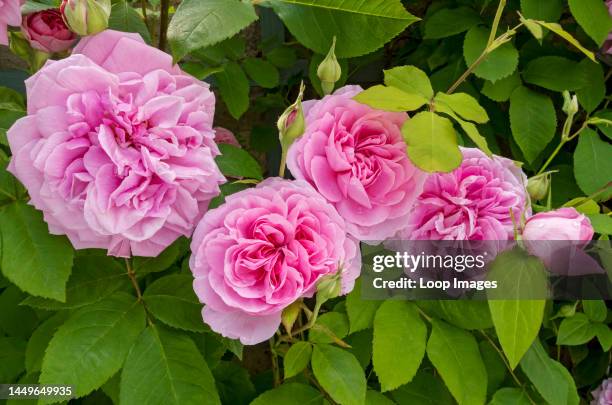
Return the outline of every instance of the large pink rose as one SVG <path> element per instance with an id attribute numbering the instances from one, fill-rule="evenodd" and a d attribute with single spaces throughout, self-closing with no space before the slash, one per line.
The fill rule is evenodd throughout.
<path id="1" fill-rule="evenodd" d="M 4 45 L 8 45 L 8 26 L 18 26 L 21 24 L 22 18 L 20 9 L 25 0 L 0 0 L 0 44 Z"/>
<path id="2" fill-rule="evenodd" d="M 334 208 L 305 182 L 269 178 L 255 187 L 229 196 L 223 205 L 206 213 L 196 229 L 191 246 L 190 266 L 194 276 L 194 289 L 201 302 L 205 304 L 203 318 L 215 331 L 229 338 L 240 339 L 243 344 L 255 344 L 270 338 L 280 326 L 282 310 L 301 297 L 310 296 L 315 292 L 316 282 L 323 276 L 341 271 L 342 294 L 350 292 L 360 272 L 361 260 L 358 242 L 346 235 L 345 224 Z"/>
<path id="3" fill-rule="evenodd" d="M 212 125 L 215 99 L 208 85 L 180 72 L 169 55 L 145 44 L 137 34 L 106 31 L 80 41 L 71 57 L 58 61 L 50 61 L 27 81 L 28 115 L 16 122 L 7 134 L 13 155 L 8 169 L 28 188 L 32 204 L 43 212 L 51 233 L 67 235 L 76 248 L 105 248 L 113 256 L 155 256 L 180 236 L 189 236 L 224 180 L 213 159 L 218 153 Z"/>
<path id="4" fill-rule="evenodd" d="M 49 53 L 61 52 L 68 49 L 76 41 L 76 35 L 69 30 L 64 21 L 58 9 L 49 9 L 27 15 L 23 20 L 22 27 L 22 32 L 34 49 Z"/>
<path id="5" fill-rule="evenodd" d="M 535 241 L 541 240 L 566 241 L 589 241 L 593 238 L 594 231 L 589 219 L 574 208 L 561 208 L 554 211 L 544 212 L 533 215 L 526 222 L 522 235 L 523 239 Z"/>
<path id="6" fill-rule="evenodd" d="M 528 196 L 525 189 L 527 178 L 519 167 L 511 160 L 497 156 L 489 157 L 477 148 L 462 148 L 463 160 L 461 166 L 449 173 L 438 173 L 430 175 L 425 183 L 423 193 L 419 196 L 406 227 L 398 234 L 401 239 L 424 240 L 475 240 L 504 241 L 513 239 L 513 224 L 511 211 L 518 224 L 523 213 L 530 213 Z"/>
<path id="7" fill-rule="evenodd" d="M 287 164 L 294 177 L 308 181 L 329 201 L 333 204 L 347 223 L 348 232 L 362 240 L 383 240 L 394 234 L 404 222 L 410 209 L 421 190 L 425 175 L 409 161 L 401 132 L 402 125 L 408 117 L 405 113 L 392 113 L 373 109 L 351 99 L 362 90 L 359 86 L 346 86 L 319 101 L 306 101 L 304 105 L 306 132 L 289 148 Z"/>

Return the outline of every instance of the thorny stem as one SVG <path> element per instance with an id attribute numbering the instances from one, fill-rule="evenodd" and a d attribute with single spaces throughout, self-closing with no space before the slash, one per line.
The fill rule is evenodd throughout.
<path id="1" fill-rule="evenodd" d="M 167 37 L 167 32 L 169 20 L 169 6 L 170 0 L 161 0 L 160 26 L 159 41 L 158 48 L 163 51 L 166 47 Z"/>
<path id="2" fill-rule="evenodd" d="M 532 399 L 522 383 L 520 381 L 507 361 L 502 351 L 488 335 L 487 333 L 480 329 L 479 331 L 496 351 L 504 363 L 516 384 L 521 388 L 526 395 L 528 399 L 532 404 L 536 405 L 535 401 Z"/>

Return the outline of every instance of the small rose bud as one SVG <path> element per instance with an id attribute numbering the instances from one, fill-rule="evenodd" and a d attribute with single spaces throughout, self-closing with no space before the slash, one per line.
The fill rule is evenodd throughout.
<path id="1" fill-rule="evenodd" d="M 559 309 L 559 313 L 558 313 L 560 317 L 571 317 L 575 315 L 576 311 L 576 306 L 567 304 L 568 305 L 564 305 Z"/>
<path id="2" fill-rule="evenodd" d="M 330 94 L 333 92 L 335 84 L 341 77 L 341 67 L 335 55 L 335 47 L 336 39 L 334 36 L 331 47 L 327 55 L 317 68 L 317 75 L 321 82 L 321 87 L 325 95 Z"/>
<path id="3" fill-rule="evenodd" d="M 550 173 L 543 173 L 533 177 L 528 180 L 527 189 L 528 193 L 533 200 L 538 201 L 543 200 L 547 195 L 549 190 L 550 184 Z"/>
<path id="4" fill-rule="evenodd" d="M 105 30 L 108 26 L 108 22 L 111 10 L 111 0 L 63 0 L 60 9 L 65 22 L 72 31 L 82 36 L 92 35 Z"/>
<path id="5" fill-rule="evenodd" d="M 305 120 L 302 105 L 303 94 L 305 87 L 303 83 L 301 83 L 298 96 L 295 102 L 284 111 L 277 121 L 277 125 L 279 133 L 279 139 L 284 151 L 300 136 L 302 135 L 305 129 Z"/>
<path id="6" fill-rule="evenodd" d="M 70 48 L 77 38 L 75 34 L 69 30 L 62 18 L 61 12 L 57 9 L 48 9 L 42 11 L 29 14 L 24 16 L 21 29 L 24 36 L 29 42 L 34 49 L 47 53 L 53 53 L 62 52 Z"/>
<path id="7" fill-rule="evenodd" d="M 328 300 L 336 297 L 340 295 L 341 291 L 341 283 L 340 270 L 335 274 L 327 275 L 321 278 L 317 283 L 317 294 L 316 298 L 318 303 L 322 304 Z"/>
<path id="8" fill-rule="evenodd" d="M 578 112 L 579 108 L 577 96 L 575 95 L 572 96 L 568 91 L 564 91 L 563 94 L 564 100 L 564 104 L 562 108 L 565 113 L 569 116 L 573 116 Z"/>

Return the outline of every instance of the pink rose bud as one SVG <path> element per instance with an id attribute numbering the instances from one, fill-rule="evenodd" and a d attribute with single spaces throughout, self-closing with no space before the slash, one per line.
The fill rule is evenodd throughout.
<path id="1" fill-rule="evenodd" d="M 215 142 L 218 144 L 227 144 L 235 146 L 240 148 L 241 146 L 235 136 L 233 132 L 225 128 L 221 127 L 214 127 L 215 135 Z"/>
<path id="2" fill-rule="evenodd" d="M 21 28 L 24 35 L 34 49 L 48 53 L 54 53 L 64 51 L 71 47 L 76 38 L 75 34 L 69 30 L 62 18 L 62 16 L 58 9 L 48 9 L 25 16 Z"/>
<path id="3" fill-rule="evenodd" d="M 552 240 L 559 241 L 563 240 L 572 241 L 589 241 L 593 238 L 594 231 L 588 218 L 584 215 L 580 213 L 574 208 L 562 208 L 553 211 L 538 213 L 527 220 L 522 235 L 522 239 L 531 241 L 544 240 Z"/>
<path id="4" fill-rule="evenodd" d="M 590 403 L 590 405 L 612 405 L 612 378 L 607 378 L 609 379 L 603 380 L 601 384 L 596 390 L 592 392 L 593 399 Z"/>
<path id="5" fill-rule="evenodd" d="M 7 30 L 8 26 L 18 26 L 21 24 L 22 18 L 20 10 L 21 5 L 26 1 L 24 0 L 2 0 L 0 3 L 0 44 L 4 45 L 8 45 L 8 34 Z"/>
<path id="6" fill-rule="evenodd" d="M 63 0 L 60 9 L 66 23 L 72 31 L 82 36 L 92 35 L 105 30 L 108 26 L 108 21 L 111 9 L 111 0 Z"/>

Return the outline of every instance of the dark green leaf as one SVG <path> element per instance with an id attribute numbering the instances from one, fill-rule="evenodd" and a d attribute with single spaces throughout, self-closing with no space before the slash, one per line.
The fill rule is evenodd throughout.
<path id="1" fill-rule="evenodd" d="M 25 370 L 25 357 L 26 342 L 18 338 L 10 337 L 0 337 L 0 364 L 3 364 L 0 368 L 0 380 L 4 383 L 14 382 L 17 377 Z"/>
<path id="2" fill-rule="evenodd" d="M 243 61 L 243 68 L 252 80 L 253 80 L 259 85 L 264 88 L 273 88 L 279 85 L 279 74 L 277 69 L 271 62 L 257 58 L 248 58 Z"/>
<path id="3" fill-rule="evenodd" d="M 455 9 L 444 8 L 434 14 L 425 21 L 425 39 L 435 39 L 448 37 L 468 30 L 481 22 L 481 18 L 473 9 L 466 7 L 459 7 Z"/>
<path id="4" fill-rule="evenodd" d="M 287 383 L 263 393 L 256 398 L 250 405 L 274 405 L 297 404 L 322 404 L 324 397 L 319 391 L 310 386 L 298 383 Z"/>
<path id="5" fill-rule="evenodd" d="M 26 369 L 29 374 L 40 372 L 45 352 L 48 346 L 50 341 L 57 330 L 66 320 L 68 316 L 67 311 L 57 313 L 42 323 L 32 334 L 28 342 L 25 355 L 25 359 Z"/>
<path id="6" fill-rule="evenodd" d="M 583 300 L 582 303 L 584 312 L 588 317 L 591 320 L 595 322 L 603 322 L 607 319 L 608 310 L 606 304 L 603 300 Z"/>
<path id="7" fill-rule="evenodd" d="M 519 55 L 513 44 L 509 42 L 496 49 L 487 56 L 474 71 L 475 76 L 494 82 L 510 75 L 515 71 L 518 65 Z M 464 45 L 464 58 L 468 66 L 475 62 L 486 47 L 489 35 L 489 29 L 479 26 L 471 28 L 466 35 Z"/>
<path id="8" fill-rule="evenodd" d="M 578 144 L 574 153 L 574 172 L 577 183 L 586 195 L 592 194 L 598 191 L 605 186 L 612 182 L 612 145 L 602 140 L 596 132 L 586 127 L 579 136 Z"/>
<path id="9" fill-rule="evenodd" d="M 442 381 L 430 374 L 420 371 L 416 375 L 410 383 L 403 385 L 391 393 L 392 397 L 398 405 L 451 405 L 455 403 L 450 393 Z"/>
<path id="10" fill-rule="evenodd" d="M 221 155 L 216 157 L 217 164 L 222 173 L 227 176 L 237 178 L 247 178 L 261 180 L 263 177 L 261 168 L 258 163 L 246 150 L 227 144 L 220 144 L 219 147 Z"/>
<path id="11" fill-rule="evenodd" d="M 361 299 L 361 279 L 358 279 L 353 290 L 347 295 L 346 302 L 346 307 L 348 316 L 350 323 L 350 333 L 352 333 L 365 329 L 371 328 L 372 326 L 375 314 L 381 303 L 380 301 Z"/>
<path id="12" fill-rule="evenodd" d="M 226 64 L 223 70 L 214 74 L 217 84 L 219 88 L 219 92 L 229 111 L 232 116 L 237 119 L 241 117 L 248 108 L 249 104 L 249 93 L 250 89 L 248 80 L 242 68 L 235 62 L 231 61 Z"/>
<path id="13" fill-rule="evenodd" d="M 588 59 L 585 59 L 579 63 L 579 68 L 585 79 L 585 86 L 577 90 L 576 93 L 580 104 L 589 114 L 596 109 L 604 99 L 606 94 L 606 85 L 604 79 L 604 72 L 601 65 Z"/>
<path id="14" fill-rule="evenodd" d="M 609 14 L 605 3 L 598 0 L 569 0 L 569 6 L 572 13 L 576 20 L 584 30 L 596 43 L 599 47 L 603 44 L 612 29 L 612 19 Z"/>
<path id="15" fill-rule="evenodd" d="M 563 0 L 521 0 L 521 11 L 524 17 L 529 19 L 540 20 L 550 22 L 555 22 L 559 20 L 563 11 L 564 5 Z"/>
<path id="16" fill-rule="evenodd" d="M 151 39 L 149 31 L 143 19 L 133 6 L 129 4 L 125 0 L 121 0 L 113 3 L 110 16 L 108 23 L 110 29 L 126 32 L 137 32 L 147 43 L 151 43 Z"/>
<path id="17" fill-rule="evenodd" d="M 494 394 L 489 405 L 530 405 L 531 403 L 528 396 L 523 390 L 516 388 L 502 388 Z"/>
<path id="18" fill-rule="evenodd" d="M 196 0 L 183 0 L 177 9 L 168 28 L 168 37 L 174 58 L 177 61 L 193 50 L 215 44 L 232 36 L 256 20 L 257 16 L 251 3 L 237 0 L 210 0 L 206 1 Z"/>
<path id="19" fill-rule="evenodd" d="M 524 81 L 553 91 L 561 92 L 565 90 L 572 91 L 583 88 L 586 84 L 583 66 L 572 60 L 556 56 L 545 56 L 533 60 L 528 64 L 522 75 Z"/>

